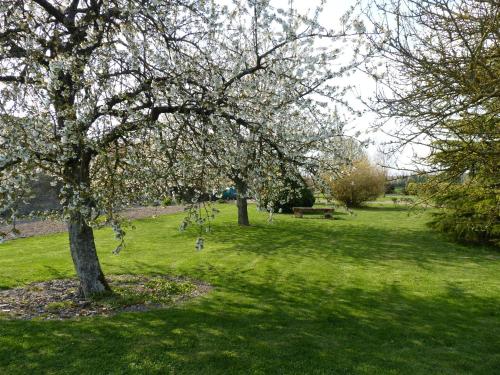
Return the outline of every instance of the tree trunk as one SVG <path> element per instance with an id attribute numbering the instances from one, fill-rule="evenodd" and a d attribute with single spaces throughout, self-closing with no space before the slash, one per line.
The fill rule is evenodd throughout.
<path id="1" fill-rule="evenodd" d="M 101 268 L 97 254 L 94 238 L 93 229 L 89 226 L 83 213 L 76 208 L 70 214 L 68 225 L 69 238 L 71 254 L 76 272 L 80 282 L 79 294 L 87 299 L 95 294 L 110 290 Z M 90 187 L 90 166 L 91 156 L 90 152 L 81 151 L 78 157 L 68 162 L 65 169 L 66 178 L 77 187 L 86 186 Z M 82 204 L 91 208 L 92 204 L 92 200 L 91 196 L 83 197 L 81 192 L 79 197 L 83 200 Z M 70 191 L 70 200 L 75 191 Z"/>
<path id="2" fill-rule="evenodd" d="M 75 269 L 80 281 L 80 285 L 79 292 L 83 297 L 88 298 L 95 294 L 110 290 L 110 288 L 101 269 L 95 246 L 93 231 L 79 212 L 76 212 L 71 215 L 68 225 L 71 255 L 74 263 Z"/>
<path id="3" fill-rule="evenodd" d="M 236 186 L 237 199 L 238 217 L 238 224 L 241 226 L 250 226 L 248 214 L 247 199 L 246 195 L 247 189 L 245 183 L 237 183 Z"/>

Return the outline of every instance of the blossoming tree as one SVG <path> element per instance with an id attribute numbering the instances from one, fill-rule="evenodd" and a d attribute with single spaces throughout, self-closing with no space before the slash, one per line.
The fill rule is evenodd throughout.
<path id="1" fill-rule="evenodd" d="M 209 142 L 223 149 L 236 150 L 242 140 L 256 139 L 278 154 L 293 155 L 292 144 L 308 142 L 308 128 L 295 120 L 284 126 L 288 119 L 311 118 L 319 111 L 320 103 L 309 96 L 315 93 L 338 101 L 338 89 L 328 83 L 344 71 L 341 66 L 334 73 L 329 65 L 340 51 L 317 48 L 313 41 L 320 37 L 334 39 L 346 35 L 346 29 L 337 35 L 321 27 L 316 21 L 289 11 L 279 11 L 270 7 L 267 2 L 255 1 L 226 8 L 209 1 L 174 0 L 166 2 L 139 0 L 5 0 L 0 5 L 0 208 L 15 207 L 15 203 L 29 194 L 30 178 L 39 170 L 62 186 L 60 194 L 64 217 L 68 224 L 71 254 L 80 283 L 80 293 L 86 297 L 109 289 L 97 256 L 92 227 L 98 216 L 103 215 L 112 221 L 113 212 L 156 187 L 158 176 L 153 169 L 143 169 L 149 160 L 159 160 L 166 155 L 157 153 L 159 147 L 144 147 L 149 142 L 168 135 L 169 166 L 176 168 L 178 161 L 203 160 L 196 151 Z M 176 152 L 176 136 L 184 142 L 192 138 L 192 147 L 178 147 L 182 155 Z M 241 31 L 251 31 L 248 38 L 242 38 Z M 257 177 L 255 164 L 247 165 Z M 275 144 L 278 135 L 289 135 Z M 232 163 L 228 159 L 224 174 Z"/>

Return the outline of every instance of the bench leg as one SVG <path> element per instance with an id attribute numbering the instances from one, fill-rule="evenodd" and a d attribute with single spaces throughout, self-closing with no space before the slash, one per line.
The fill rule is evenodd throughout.
<path id="1" fill-rule="evenodd" d="M 301 212 L 298 212 L 294 213 L 294 216 L 297 218 L 301 218 L 303 217 L 303 213 Z"/>
<path id="2" fill-rule="evenodd" d="M 325 213 L 324 216 L 325 219 L 332 219 L 333 217 L 331 213 Z"/>

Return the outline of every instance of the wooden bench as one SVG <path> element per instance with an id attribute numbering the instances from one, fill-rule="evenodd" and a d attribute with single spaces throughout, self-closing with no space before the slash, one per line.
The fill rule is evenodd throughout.
<path id="1" fill-rule="evenodd" d="M 332 218 L 333 212 L 334 212 L 334 208 L 323 208 L 303 207 L 293 207 L 294 216 L 299 218 L 303 218 L 304 213 L 323 214 L 325 218 Z"/>

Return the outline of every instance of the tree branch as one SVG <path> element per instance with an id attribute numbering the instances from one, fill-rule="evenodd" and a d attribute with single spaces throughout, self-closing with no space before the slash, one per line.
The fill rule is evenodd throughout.
<path id="1" fill-rule="evenodd" d="M 45 0 L 32 0 L 36 3 L 42 7 L 48 14 L 52 16 L 59 22 L 64 25 L 69 29 L 71 28 L 67 23 L 67 21 L 64 15 L 61 11 Z"/>

